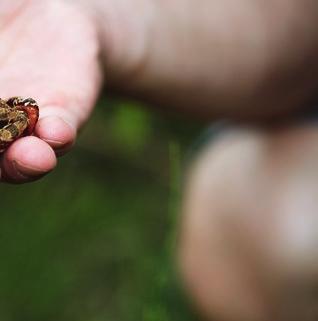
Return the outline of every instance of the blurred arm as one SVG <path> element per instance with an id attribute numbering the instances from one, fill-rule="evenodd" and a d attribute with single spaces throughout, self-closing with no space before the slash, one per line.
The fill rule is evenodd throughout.
<path id="1" fill-rule="evenodd" d="M 163 105 L 168 105 L 208 117 L 223 116 L 267 116 L 309 104 L 314 97 L 318 75 L 318 66 L 316 60 L 318 49 L 318 2 L 310 0 L 272 0 L 268 1 L 256 0 L 157 0 L 113 1 L 95 0 L 101 27 L 101 36 L 104 41 L 104 59 L 109 87 L 121 93 L 127 93 Z"/>

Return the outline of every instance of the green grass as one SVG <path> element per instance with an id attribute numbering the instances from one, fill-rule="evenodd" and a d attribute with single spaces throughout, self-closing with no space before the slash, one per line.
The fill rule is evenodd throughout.
<path id="1" fill-rule="evenodd" d="M 178 283 L 173 263 L 176 237 L 181 173 L 183 156 L 198 130 L 188 123 L 175 120 L 168 120 L 130 102 L 115 102 L 106 104 L 102 101 L 82 135 L 74 151 L 62 159 L 54 172 L 39 182 L 21 186 L 1 185 L 0 246 L 1 255 L 0 276 L 0 321 L 102 321 L 191 321 L 195 320 L 187 305 L 183 294 Z"/>

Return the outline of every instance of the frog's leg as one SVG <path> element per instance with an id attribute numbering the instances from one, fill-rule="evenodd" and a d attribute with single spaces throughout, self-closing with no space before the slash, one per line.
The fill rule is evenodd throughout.
<path id="1" fill-rule="evenodd" d="M 7 108 L 4 106 L 0 105 L 0 127 L 4 127 L 9 122 L 8 119 L 9 118 L 8 115 L 8 108 Z"/>
<path id="2" fill-rule="evenodd" d="M 28 128 L 25 132 L 25 134 L 30 135 L 33 133 L 35 127 L 39 117 L 39 108 L 37 102 L 33 99 L 31 98 L 13 97 L 6 101 L 7 105 L 10 108 L 14 109 L 14 110 L 26 112 L 29 121 L 28 124 Z"/>
<path id="3" fill-rule="evenodd" d="M 24 132 L 28 126 L 28 120 L 27 116 L 23 113 L 22 113 L 18 115 L 16 120 L 0 129 L 0 152 L 2 152 L 14 141 L 18 138 L 21 137 Z"/>
<path id="4" fill-rule="evenodd" d="M 10 107 L 12 108 L 18 106 L 16 105 L 22 104 L 20 103 L 24 100 L 22 99 L 24 98 L 20 97 L 16 96 L 18 97 L 12 97 L 6 100 L 6 104 Z"/>
<path id="5" fill-rule="evenodd" d="M 31 98 L 26 98 L 20 97 L 16 96 L 18 97 L 12 97 L 7 100 L 6 99 L 6 104 L 11 107 L 22 107 L 20 108 L 31 106 L 37 106 L 37 104 L 35 100 Z"/>

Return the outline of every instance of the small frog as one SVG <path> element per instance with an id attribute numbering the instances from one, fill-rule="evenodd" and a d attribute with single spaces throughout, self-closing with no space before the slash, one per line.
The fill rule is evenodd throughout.
<path id="1" fill-rule="evenodd" d="M 38 105 L 34 99 L 31 98 L 13 97 L 6 100 L 0 99 L 0 153 L 6 150 L 9 146 L 12 143 L 20 137 L 28 135 L 32 135 L 34 129 L 39 117 L 39 110 Z"/>

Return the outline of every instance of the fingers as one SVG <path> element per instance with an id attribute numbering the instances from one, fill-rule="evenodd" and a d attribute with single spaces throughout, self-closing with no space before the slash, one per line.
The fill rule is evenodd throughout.
<path id="1" fill-rule="evenodd" d="M 1 161 L 1 180 L 4 181 L 14 183 L 23 183 L 35 180 L 45 175 L 54 169 L 56 165 L 56 157 L 54 151 L 47 143 L 36 137 L 29 136 L 20 139 L 13 143 L 6 151 L 3 155 Z"/>
<path id="2" fill-rule="evenodd" d="M 56 156 L 62 155 L 72 147 L 75 141 L 77 131 L 89 117 L 95 103 L 100 87 L 102 78 L 99 62 L 99 45 L 96 27 L 86 13 L 79 10 L 78 8 L 63 1 L 37 2 L 35 6 L 30 2 L 29 7 L 8 26 L 4 33 L 0 33 L 0 38 L 5 45 L 0 48 L 0 62 L 2 66 L 0 77 L 1 97 L 6 98 L 13 96 L 31 97 L 36 100 L 39 106 L 40 117 L 34 132 L 35 137 L 27 137 L 14 142 L 2 157 L 2 176 L 4 180 L 17 183 L 29 181 L 41 177 L 53 169 L 56 163 Z M 5 56 L 5 62 L 1 60 Z"/>
<path id="3" fill-rule="evenodd" d="M 43 109 L 43 117 L 39 120 L 35 130 L 35 135 L 39 137 L 31 136 L 23 137 L 12 144 L 4 154 L 0 165 L 2 169 L 1 180 L 5 182 L 16 183 L 24 183 L 36 180 L 42 177 L 53 170 L 56 165 L 56 156 L 60 156 L 64 154 L 71 148 L 75 141 L 76 135 L 76 129 L 75 118 L 68 114 L 64 109 L 57 107 L 48 107 Z"/>
<path id="4" fill-rule="evenodd" d="M 75 125 L 70 122 L 72 121 L 67 121 L 67 118 L 53 110 L 52 113 L 45 114 L 39 121 L 36 127 L 35 134 L 44 141 L 52 147 L 58 157 L 66 153 L 73 145 L 75 141 L 76 135 L 76 129 Z"/>

